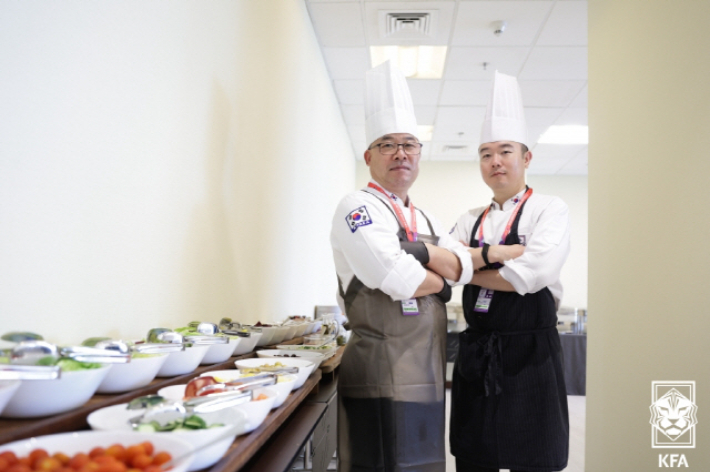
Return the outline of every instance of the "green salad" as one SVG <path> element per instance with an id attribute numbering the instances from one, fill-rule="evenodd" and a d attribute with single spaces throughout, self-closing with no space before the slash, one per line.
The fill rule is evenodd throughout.
<path id="1" fill-rule="evenodd" d="M 196 415 L 191 415 L 183 421 L 176 421 L 162 427 L 158 422 L 154 421 L 147 423 L 138 425 L 134 427 L 134 431 L 141 432 L 158 432 L 181 431 L 191 431 L 211 428 L 225 426 L 221 423 L 216 423 L 208 426 L 204 419 Z"/>

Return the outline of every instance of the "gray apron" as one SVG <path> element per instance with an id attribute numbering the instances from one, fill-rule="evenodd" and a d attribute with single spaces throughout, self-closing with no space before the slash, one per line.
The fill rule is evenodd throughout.
<path id="1" fill-rule="evenodd" d="M 433 295 L 418 298 L 419 316 L 403 316 L 401 302 L 393 300 L 381 290 L 367 288 L 355 276 L 344 293 L 341 289 L 352 334 L 341 360 L 338 383 L 339 412 L 338 419 L 339 471 L 344 472 L 374 471 L 445 472 L 445 394 L 446 332 L 447 322 L 445 305 L 442 300 Z"/>

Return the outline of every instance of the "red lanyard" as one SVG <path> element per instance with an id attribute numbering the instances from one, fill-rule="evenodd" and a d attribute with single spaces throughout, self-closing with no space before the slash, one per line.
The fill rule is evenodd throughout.
<path id="1" fill-rule="evenodd" d="M 517 204 L 507 224 L 504 232 L 501 238 L 500 244 L 504 244 L 505 240 L 511 229 L 517 215 L 524 202 L 531 196 L 533 192 L 533 188 L 528 188 L 525 193 Z M 483 245 L 483 226 L 487 215 L 492 205 L 492 203 L 485 211 L 482 217 L 480 222 L 478 236 L 479 244 Z"/>
<path id="2" fill-rule="evenodd" d="M 386 196 L 390 202 L 395 212 L 400 225 L 404 228 L 408 239 L 411 242 L 417 241 L 417 225 L 416 221 L 415 208 L 410 199 L 410 205 L 412 227 L 411 230 L 405 219 L 403 212 L 387 192 L 385 192 L 382 188 L 375 184 L 370 182 L 368 185 L 369 188 L 372 188 L 380 192 Z"/>

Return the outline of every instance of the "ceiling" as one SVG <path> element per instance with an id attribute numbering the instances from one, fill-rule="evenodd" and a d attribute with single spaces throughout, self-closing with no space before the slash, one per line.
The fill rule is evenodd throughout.
<path id="1" fill-rule="evenodd" d="M 356 158 L 360 160 L 366 147 L 364 125 L 364 75 L 370 67 L 370 45 L 446 45 L 448 49 L 443 79 L 408 79 L 419 125 L 434 125 L 432 141 L 424 144 L 422 159 L 433 161 L 476 161 L 480 130 L 492 86 L 494 70 L 518 77 L 524 100 L 528 131 L 534 156 L 528 173 L 542 175 L 587 175 L 587 145 L 536 144 L 539 137 L 550 125 L 587 125 L 587 0 L 440 0 L 395 2 L 375 0 L 305 0 L 352 142 Z M 430 36 L 393 41 L 379 32 L 384 11 L 409 12 L 432 11 Z M 500 35 L 494 34 L 494 22 L 506 21 L 506 30 Z"/>

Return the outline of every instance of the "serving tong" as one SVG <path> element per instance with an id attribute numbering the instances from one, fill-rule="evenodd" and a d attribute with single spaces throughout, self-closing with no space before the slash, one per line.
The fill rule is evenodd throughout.
<path id="1" fill-rule="evenodd" d="M 39 360 L 50 357 L 55 362 L 61 358 L 69 358 L 81 362 L 104 363 L 126 363 L 130 361 L 130 354 L 125 343 L 114 343 L 96 347 L 78 346 L 60 347 L 42 340 L 27 340 L 18 343 L 10 349 L 3 350 L 2 354 L 10 359 L 10 364 L 0 366 L 0 379 L 41 380 L 49 380 L 61 378 L 61 368 L 55 365 L 43 366 L 35 365 Z"/>
<path id="2" fill-rule="evenodd" d="M 122 341 L 117 341 L 110 338 L 98 337 L 86 339 L 82 344 L 84 346 L 94 347 L 104 349 L 115 349 L 123 351 L 124 347 L 131 353 L 150 354 L 158 354 L 182 351 L 186 348 L 184 344 L 160 343 L 148 343 L 140 342 L 136 344 L 128 344 Z"/>
<path id="3" fill-rule="evenodd" d="M 142 424 L 148 424 L 156 422 L 162 429 L 177 422 L 183 422 L 189 415 L 209 413 L 251 401 L 253 397 L 253 389 L 276 384 L 278 375 L 268 373 L 256 376 L 218 384 L 208 385 L 198 390 L 197 396 L 181 401 L 170 401 L 159 395 L 150 395 L 137 398 L 128 403 L 127 410 L 147 409 L 141 415 L 128 419 L 129 424 L 134 428 Z M 217 389 L 221 392 L 209 393 Z"/>
<path id="4" fill-rule="evenodd" d="M 183 345 L 183 348 L 195 345 L 229 344 L 229 338 L 222 336 L 206 335 L 202 334 L 198 335 L 184 335 L 166 328 L 154 328 L 148 331 L 147 339 L 148 344 L 174 344 Z"/>

